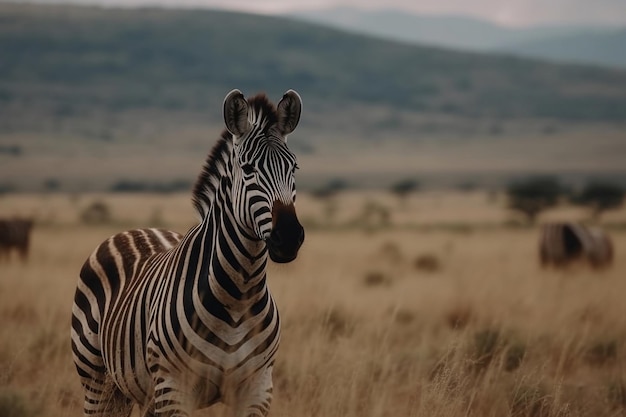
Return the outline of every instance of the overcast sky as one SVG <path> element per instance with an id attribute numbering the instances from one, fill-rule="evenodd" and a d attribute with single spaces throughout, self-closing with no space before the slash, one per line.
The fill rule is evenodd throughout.
<path id="1" fill-rule="evenodd" d="M 626 26 L 626 0 L 387 0 L 383 1 L 379 0 L 66 0 L 65 2 L 88 4 L 137 6 L 142 5 L 159 5 L 193 7 L 205 7 L 240 10 L 261 13 L 275 14 L 301 10 L 325 8 L 340 6 L 350 6 L 368 9 L 374 9 L 382 7 L 404 10 L 419 14 L 458 14 L 484 18 L 503 25 L 512 26 L 524 26 L 538 24 L 557 24 L 564 23 L 617 25 Z M 56 2 L 56 0 L 39 0 L 49 2 Z"/>

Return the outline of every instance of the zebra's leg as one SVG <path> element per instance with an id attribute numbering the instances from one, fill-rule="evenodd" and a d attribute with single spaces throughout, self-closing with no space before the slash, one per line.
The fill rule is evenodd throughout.
<path id="1" fill-rule="evenodd" d="M 77 291 L 72 317 L 71 343 L 74 363 L 84 390 L 84 416 L 90 416 L 103 417 L 107 416 L 124 417 L 128 416 L 132 409 L 132 401 L 125 397 L 107 373 L 101 351 L 98 334 L 90 329 L 87 323 L 94 318 L 87 318 L 86 312 L 89 308 L 82 296 L 82 292 Z"/>
<path id="2" fill-rule="evenodd" d="M 84 407 L 84 415 L 92 417 L 128 417 L 132 410 L 133 405 L 132 401 L 123 394 L 109 377 L 102 375 L 102 378 L 81 378 L 85 394 Z"/>
<path id="3" fill-rule="evenodd" d="M 178 380 L 167 373 L 160 371 L 155 377 L 154 397 L 150 404 L 145 407 L 142 411 L 144 417 L 187 417 L 191 416 L 193 402 L 190 390 L 186 384 L 181 384 Z"/>
<path id="4" fill-rule="evenodd" d="M 265 417 L 269 412 L 273 394 L 272 369 L 272 365 L 260 370 L 243 382 L 241 386 L 237 389 L 234 406 L 236 417 Z"/>

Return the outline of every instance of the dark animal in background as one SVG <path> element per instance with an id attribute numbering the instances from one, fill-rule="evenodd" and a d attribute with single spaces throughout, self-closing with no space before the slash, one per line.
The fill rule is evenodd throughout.
<path id="1" fill-rule="evenodd" d="M 33 224 L 33 220 L 28 218 L 13 218 L 9 219 L 0 219 L 0 260 L 6 260 L 10 258 L 11 252 L 15 249 L 19 255 L 22 261 L 26 261 L 28 257 L 30 244 L 30 236 Z"/>
<path id="2" fill-rule="evenodd" d="M 561 222 L 557 223 L 550 223 L 542 225 L 540 240 L 540 260 L 542 266 L 564 267 L 575 261 L 588 262 L 593 268 L 602 268 L 610 266 L 613 261 L 613 244 L 608 234 L 600 228 L 587 226 L 571 222 Z"/>

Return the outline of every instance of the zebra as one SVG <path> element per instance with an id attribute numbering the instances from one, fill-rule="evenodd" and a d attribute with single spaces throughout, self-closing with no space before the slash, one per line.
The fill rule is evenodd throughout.
<path id="1" fill-rule="evenodd" d="M 295 212 L 295 185 L 296 157 L 287 146 L 287 137 L 296 127 L 300 119 L 302 103 L 297 91 L 288 90 L 276 106 L 262 93 L 248 99 L 238 90 L 233 90 L 224 98 L 223 113 L 226 128 L 209 153 L 192 191 L 192 202 L 201 220 L 183 236 L 175 232 L 158 229 L 131 230 L 112 236 L 97 247 L 81 268 L 72 310 L 71 341 L 74 362 L 84 391 L 84 416 L 128 416 L 136 402 L 144 416 L 189 416 L 192 411 L 221 402 L 231 407 L 237 417 L 266 416 L 272 399 L 272 371 L 280 337 L 279 315 L 266 281 L 268 258 L 277 263 L 287 263 L 295 259 L 304 240 L 304 230 Z"/>
<path id="2" fill-rule="evenodd" d="M 0 260 L 9 258 L 12 250 L 15 249 L 23 262 L 27 260 L 29 254 L 30 244 L 30 238 L 31 232 L 34 222 L 32 218 L 13 218 L 9 219 L 0 219 Z"/>
<path id="3" fill-rule="evenodd" d="M 555 222 L 542 225 L 539 248 L 540 259 L 541 265 L 545 267 L 552 265 L 558 267 L 566 266 L 577 260 L 587 261 L 593 268 L 603 268 L 611 265 L 613 260 L 613 245 L 609 235 L 599 228 L 595 227 L 588 227 L 584 225 L 572 222 Z"/>

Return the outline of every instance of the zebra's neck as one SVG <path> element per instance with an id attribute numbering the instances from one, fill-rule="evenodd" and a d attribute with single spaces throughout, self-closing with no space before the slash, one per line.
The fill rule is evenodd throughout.
<path id="1" fill-rule="evenodd" d="M 192 241 L 188 247 L 192 254 L 187 256 L 189 266 L 193 264 L 192 258 L 198 253 L 198 264 L 188 269 L 188 279 L 193 279 L 199 289 L 205 287 L 205 291 L 199 291 L 217 299 L 229 312 L 235 320 L 267 293 L 266 282 L 266 268 L 268 257 L 265 243 L 250 237 L 235 221 L 232 206 L 230 181 L 225 177 L 221 186 L 217 187 L 212 203 L 201 223 L 190 236 Z"/>
<path id="2" fill-rule="evenodd" d="M 205 219 L 208 215 L 215 202 L 216 197 L 219 190 L 225 177 L 229 177 L 228 168 L 231 162 L 230 160 L 233 144 L 232 135 L 225 130 L 214 146 L 206 159 L 199 176 L 194 186 L 192 194 L 192 201 L 201 219 Z"/>

